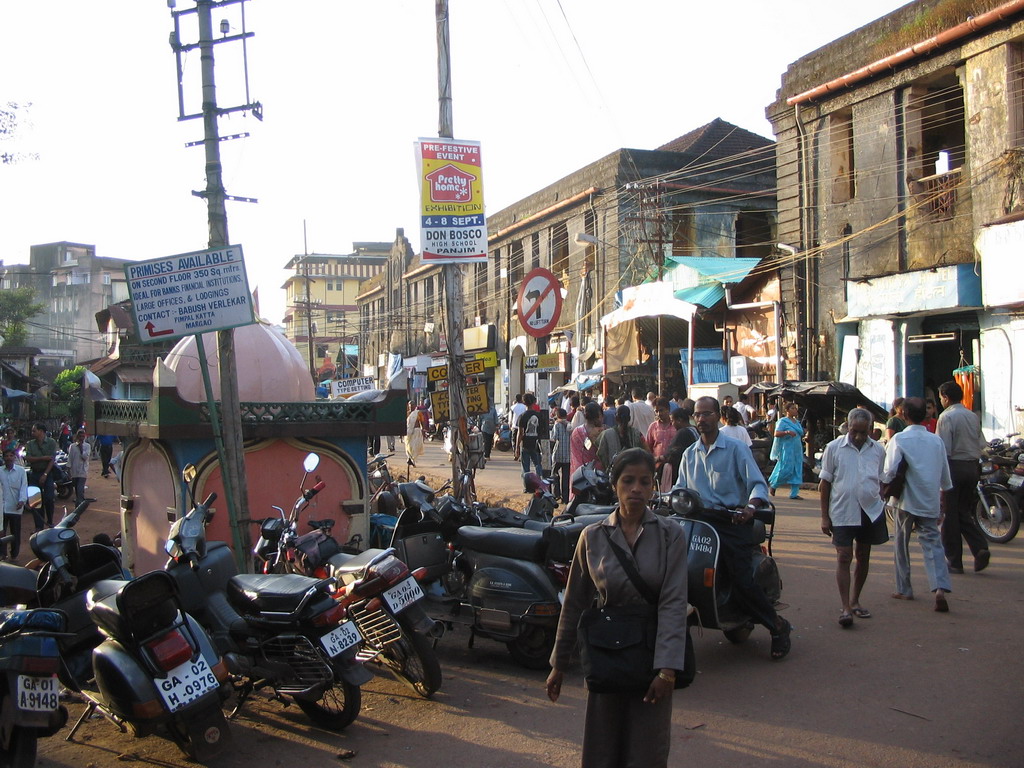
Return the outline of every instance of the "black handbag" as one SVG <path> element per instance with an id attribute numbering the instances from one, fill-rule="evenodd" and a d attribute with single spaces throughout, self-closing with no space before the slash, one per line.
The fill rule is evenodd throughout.
<path id="1" fill-rule="evenodd" d="M 900 461 L 896 469 L 896 473 L 890 482 L 883 487 L 883 495 L 885 499 L 892 498 L 900 499 L 905 489 L 906 475 L 908 467 L 906 457 L 902 456 Z"/>
<path id="2" fill-rule="evenodd" d="M 585 610 L 581 615 L 578 627 L 581 661 L 588 691 L 598 693 L 645 693 L 658 672 L 654 667 L 654 654 L 657 636 L 657 610 L 658 598 L 642 578 L 633 563 L 611 539 L 606 527 L 601 526 L 616 556 L 627 575 L 648 604 L 620 606 L 596 606 Z M 684 669 L 676 672 L 675 688 L 686 688 L 694 679 L 696 672 L 696 660 L 687 626 Z"/>

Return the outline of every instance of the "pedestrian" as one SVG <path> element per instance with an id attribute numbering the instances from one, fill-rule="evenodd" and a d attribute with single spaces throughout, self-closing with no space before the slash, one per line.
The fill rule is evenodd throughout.
<path id="1" fill-rule="evenodd" d="M 620 562 L 620 556 L 634 562 L 640 579 L 657 594 L 657 633 L 654 648 L 654 667 L 657 671 L 646 693 L 587 693 L 581 765 L 585 768 L 617 768 L 624 766 L 667 767 L 671 741 L 672 701 L 676 675 L 683 671 L 686 648 L 687 546 L 685 531 L 680 527 L 654 514 L 648 503 L 656 488 L 653 456 L 637 448 L 621 452 L 609 474 L 619 504 L 605 521 L 586 527 L 579 538 L 567 581 L 546 688 L 552 702 L 559 699 L 564 675 L 577 644 L 577 627 L 581 614 L 597 600 L 604 606 L 647 606 L 649 602 L 634 585 L 633 578 Z"/>
<path id="2" fill-rule="evenodd" d="M 0 495 L 2 495 L 3 527 L 4 536 L 12 536 L 10 560 L 16 560 L 20 553 L 22 515 L 28 500 L 27 490 L 28 482 L 24 469 L 16 464 L 16 451 L 5 447 L 2 454 L 3 465 L 0 469 Z M 0 543 L 0 560 L 8 560 L 7 543 Z"/>
<path id="3" fill-rule="evenodd" d="M 421 411 L 410 402 L 407 408 L 406 433 L 405 440 L 405 449 L 407 456 L 407 462 L 409 466 L 415 466 L 416 459 L 423 453 L 424 447 L 423 433 L 420 421 L 420 417 Z"/>
<path id="4" fill-rule="evenodd" d="M 726 425 L 720 427 L 721 433 L 738 440 L 749 447 L 752 447 L 752 441 L 746 427 L 740 424 L 741 418 L 740 413 L 735 406 L 722 406 L 722 418 Z"/>
<path id="5" fill-rule="evenodd" d="M 618 405 L 624 404 L 624 401 L 620 397 L 619 402 L 612 398 L 608 398 L 605 403 L 602 415 L 604 424 L 606 428 L 611 428 L 615 426 L 615 417 Z"/>
<path id="6" fill-rule="evenodd" d="M 61 450 L 67 452 L 71 442 L 71 428 L 67 418 L 62 418 L 58 430 L 58 443 Z"/>
<path id="7" fill-rule="evenodd" d="M 974 558 L 974 571 L 983 571 L 990 563 L 990 549 L 974 517 L 977 502 L 976 489 L 980 475 L 979 460 L 985 445 L 979 417 L 963 405 L 963 388 L 953 380 L 939 386 L 939 396 L 943 409 L 938 418 L 936 433 L 944 441 L 953 487 L 943 493 L 943 517 L 941 529 L 946 558 L 951 573 L 963 574 L 963 542 L 965 539 Z"/>
<path id="8" fill-rule="evenodd" d="M 603 421 L 603 413 L 600 405 L 592 401 L 584 407 L 585 423 L 579 427 L 572 430 L 570 437 L 570 496 L 572 478 L 579 467 L 590 462 L 596 462 L 596 469 L 604 469 L 599 459 L 597 451 L 600 435 L 606 428 Z"/>
<path id="9" fill-rule="evenodd" d="M 563 503 L 568 504 L 570 493 L 571 439 L 566 410 L 559 408 L 556 412 L 556 418 L 552 433 L 552 474 L 556 481 L 556 491 L 555 495 L 561 499 Z"/>
<path id="10" fill-rule="evenodd" d="M 676 487 L 689 489 L 697 493 L 705 506 L 714 511 L 700 518 L 718 532 L 720 544 L 720 567 L 724 568 L 730 583 L 746 613 L 767 629 L 771 635 L 770 657 L 776 661 L 786 658 L 790 650 L 792 625 L 777 612 L 761 586 L 754 580 L 752 559 L 754 511 L 767 502 L 768 488 L 749 448 L 739 442 L 720 433 L 719 422 L 721 407 L 714 397 L 701 397 L 696 402 L 695 414 L 700 439 L 687 448 L 682 457 Z M 731 520 L 723 520 L 719 510 L 735 510 L 740 508 L 741 512 L 734 513 Z"/>
<path id="11" fill-rule="evenodd" d="M 85 440 L 86 433 L 84 429 L 79 429 L 75 434 L 74 440 L 68 449 L 68 466 L 72 480 L 75 496 L 75 503 L 76 507 L 85 501 L 85 489 L 91 451 Z"/>
<path id="12" fill-rule="evenodd" d="M 8 427 L 5 431 L 4 437 L 2 443 L 0 443 L 0 450 L 5 451 L 9 449 L 16 453 L 20 442 L 17 437 L 16 432 L 13 427 Z"/>
<path id="13" fill-rule="evenodd" d="M 734 406 L 740 415 L 741 423 L 744 426 L 748 426 L 754 418 L 754 410 L 749 404 L 749 395 L 742 393 L 738 395 L 740 401 Z"/>
<path id="14" fill-rule="evenodd" d="M 532 462 L 538 475 L 543 474 L 539 444 L 540 432 L 540 413 L 532 407 L 536 404 L 536 396 L 529 392 L 524 395 L 520 403 L 523 407 L 516 430 L 517 446 L 517 453 L 522 463 L 524 483 L 524 492 L 533 492 L 525 488 L 525 477 L 530 471 L 530 466 Z"/>
<path id="15" fill-rule="evenodd" d="M 935 610 L 941 612 L 949 611 L 946 595 L 952 589 L 938 525 L 940 510 L 940 491 L 951 489 L 952 483 L 943 440 L 922 426 L 927 414 L 925 400 L 912 396 L 903 402 L 903 415 L 909 425 L 891 439 L 886 447 L 883 481 L 888 484 L 897 476 L 901 463 L 905 479 L 903 491 L 899 498 L 889 499 L 896 509 L 896 531 L 894 544 L 895 590 L 891 597 L 902 600 L 913 600 L 910 574 L 909 543 L 912 530 L 916 529 L 931 592 L 935 595 Z"/>
<path id="16" fill-rule="evenodd" d="M 885 455 L 882 445 L 868 436 L 874 418 L 867 409 L 856 408 L 848 413 L 846 434 L 828 443 L 823 454 L 819 486 L 822 533 L 831 536 L 837 555 L 836 579 L 842 607 L 838 623 L 843 629 L 852 626 L 854 617 L 868 619 L 873 615 L 860 605 L 860 598 L 869 570 L 871 546 L 888 542 L 888 533 L 881 494 L 881 481 Z M 851 588 L 850 568 L 855 556 L 856 561 Z"/>
<path id="17" fill-rule="evenodd" d="M 114 435 L 99 435 L 96 439 L 99 444 L 99 449 L 101 465 L 101 476 L 105 478 L 109 477 L 110 473 L 110 464 L 112 456 L 115 437 Z"/>
<path id="18" fill-rule="evenodd" d="M 885 428 L 885 435 L 886 441 L 891 440 L 894 435 L 899 433 L 906 428 L 906 423 L 903 410 L 905 398 L 901 397 L 897 397 L 894 401 L 889 413 L 889 418 L 886 423 Z"/>
<path id="19" fill-rule="evenodd" d="M 650 426 L 657 418 L 654 408 L 649 405 L 647 401 L 643 399 L 639 389 L 634 388 L 632 391 L 632 401 L 627 404 L 631 412 L 631 416 L 630 420 L 633 426 L 638 430 L 641 435 L 645 435 Z"/>
<path id="20" fill-rule="evenodd" d="M 937 407 L 934 399 L 930 398 L 925 399 L 926 407 L 926 417 L 922 424 L 928 431 L 934 434 L 936 432 L 937 424 Z"/>
<path id="21" fill-rule="evenodd" d="M 514 398 L 514 402 L 509 409 L 509 424 L 512 432 L 511 439 L 513 447 L 513 456 L 514 460 L 520 460 L 518 430 L 519 419 L 523 413 L 527 410 L 527 406 L 523 402 L 523 394 L 517 393 Z"/>
<path id="22" fill-rule="evenodd" d="M 676 479 L 676 475 L 672 473 L 669 461 L 669 450 L 677 431 L 671 420 L 671 412 L 668 399 L 664 397 L 660 397 L 655 400 L 655 411 L 658 419 L 647 429 L 646 440 L 655 458 L 655 463 L 658 480 L 659 490 L 666 492 L 670 490 Z"/>
<path id="23" fill-rule="evenodd" d="M 30 469 L 29 484 L 40 488 L 42 497 L 41 510 L 32 509 L 36 532 L 46 527 L 52 527 L 53 521 L 56 489 L 53 475 L 54 461 L 58 449 L 57 442 L 47 434 L 46 425 L 42 422 L 36 422 L 32 428 L 32 439 L 26 445 L 26 460 Z"/>
<path id="24" fill-rule="evenodd" d="M 789 484 L 791 488 L 790 498 L 800 500 L 799 492 L 803 479 L 803 448 L 802 439 L 804 431 L 799 419 L 799 408 L 795 402 L 790 402 L 785 409 L 786 415 L 776 422 L 770 456 L 776 463 L 769 479 L 772 496 L 778 487 Z"/>
<path id="25" fill-rule="evenodd" d="M 673 478 L 678 478 L 680 465 L 683 454 L 688 447 L 699 440 L 699 434 L 696 428 L 691 424 L 692 412 L 690 406 L 681 406 L 672 413 L 672 420 L 676 433 L 669 448 L 668 458 Z"/>
<path id="26" fill-rule="evenodd" d="M 648 449 L 647 443 L 638 429 L 631 425 L 631 410 L 626 404 L 618 407 L 616 414 L 616 424 L 614 428 L 604 430 L 600 436 L 597 449 L 599 459 L 604 467 L 611 467 L 614 460 L 618 453 L 629 448 L 634 448 L 638 447 Z"/>
<path id="27" fill-rule="evenodd" d="M 497 427 L 498 416 L 495 406 L 491 403 L 487 412 L 481 416 L 480 425 L 480 431 L 483 436 L 484 458 L 490 459 L 494 441 L 494 437 Z"/>

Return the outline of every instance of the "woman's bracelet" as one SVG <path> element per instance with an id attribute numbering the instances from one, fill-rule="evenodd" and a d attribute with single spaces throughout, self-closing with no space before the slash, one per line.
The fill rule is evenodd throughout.
<path id="1" fill-rule="evenodd" d="M 666 675 L 663 671 L 659 671 L 657 677 L 668 682 L 672 682 L 674 683 L 676 679 L 674 675 L 670 676 L 671 675 Z"/>

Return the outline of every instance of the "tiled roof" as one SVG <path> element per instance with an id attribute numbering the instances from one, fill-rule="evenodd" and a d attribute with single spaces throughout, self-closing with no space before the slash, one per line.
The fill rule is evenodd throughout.
<path id="1" fill-rule="evenodd" d="M 657 148 L 658 151 L 671 151 L 692 155 L 702 163 L 706 163 L 733 157 L 743 153 L 772 146 L 773 141 L 732 124 L 717 117 L 716 119 L 687 133 Z M 774 165 L 774 156 L 770 160 Z"/>

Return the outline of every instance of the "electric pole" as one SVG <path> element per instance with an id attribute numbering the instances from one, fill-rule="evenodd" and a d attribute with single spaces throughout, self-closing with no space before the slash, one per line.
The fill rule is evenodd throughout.
<path id="1" fill-rule="evenodd" d="M 448 380 L 449 410 L 452 440 L 452 464 L 453 492 L 461 493 L 460 482 L 467 456 L 468 431 L 463 339 L 463 286 L 461 265 L 449 263 L 443 265 L 445 292 L 445 314 L 448 351 Z M 439 138 L 454 138 L 453 127 L 450 64 L 450 49 L 448 15 L 448 0 L 435 0 L 435 8 L 438 62 Z"/>

